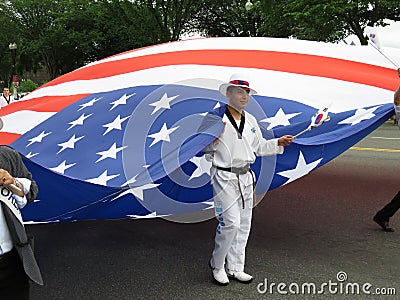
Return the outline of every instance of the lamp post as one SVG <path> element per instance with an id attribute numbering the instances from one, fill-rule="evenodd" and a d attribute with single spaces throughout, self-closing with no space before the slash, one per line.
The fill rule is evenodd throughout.
<path id="1" fill-rule="evenodd" d="M 251 8 L 252 10 L 253 4 L 250 0 L 248 0 L 245 5 L 245 8 L 247 12 L 247 20 L 248 26 L 247 24 L 248 30 L 248 36 L 251 36 L 251 25 L 252 21 L 251 19 L 250 12 Z"/>
<path id="2" fill-rule="evenodd" d="M 17 89 L 19 84 L 18 83 L 18 77 L 16 73 L 16 55 L 17 45 L 15 42 L 9 44 L 9 49 L 10 49 L 13 62 L 13 68 L 12 81 L 14 86 L 13 91 L 13 98 L 16 100 L 18 98 Z"/>
<path id="3" fill-rule="evenodd" d="M 245 3 L 245 8 L 247 11 L 251 10 L 251 9 L 253 5 L 253 3 L 249 0 L 248 0 L 246 4 Z"/>

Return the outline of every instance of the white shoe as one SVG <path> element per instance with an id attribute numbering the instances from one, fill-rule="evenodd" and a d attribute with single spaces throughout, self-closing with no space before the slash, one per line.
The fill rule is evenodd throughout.
<path id="1" fill-rule="evenodd" d="M 213 269 L 212 271 L 214 279 L 217 283 L 224 286 L 229 284 L 229 280 L 227 275 L 224 269 Z"/>
<path id="2" fill-rule="evenodd" d="M 240 272 L 229 270 L 227 270 L 227 275 L 228 277 L 236 280 L 243 283 L 249 283 L 253 280 L 253 276 L 250 275 L 244 272 Z"/>

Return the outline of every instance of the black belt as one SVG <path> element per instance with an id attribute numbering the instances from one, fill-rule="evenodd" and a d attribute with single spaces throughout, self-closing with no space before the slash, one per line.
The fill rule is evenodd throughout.
<path id="1" fill-rule="evenodd" d="M 245 206 L 245 202 L 244 198 L 240 184 L 239 175 L 243 175 L 250 171 L 251 169 L 249 164 L 245 165 L 247 166 L 241 167 L 223 167 L 215 166 L 216 169 L 219 170 L 230 172 L 236 174 L 236 175 L 238 182 L 238 186 L 242 201 L 242 206 L 244 210 Z M 255 180 L 254 176 L 252 172 L 250 172 L 253 178 L 253 200 L 255 204 Z"/>
<path id="2" fill-rule="evenodd" d="M 221 170 L 241 175 L 245 174 L 250 171 L 250 167 L 251 166 L 247 165 L 243 167 L 224 167 L 214 166 L 219 170 Z"/>

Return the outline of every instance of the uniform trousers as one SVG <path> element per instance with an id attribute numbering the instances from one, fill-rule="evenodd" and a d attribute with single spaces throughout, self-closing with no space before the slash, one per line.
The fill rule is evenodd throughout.
<path id="1" fill-rule="evenodd" d="M 29 279 L 25 272 L 20 258 L 16 250 L 14 249 L 0 256 L 0 299 L 7 299 L 18 300 L 29 299 Z"/>
<path id="2" fill-rule="evenodd" d="M 251 227 L 252 212 L 253 206 L 253 183 L 251 179 L 249 184 L 239 183 L 237 179 L 226 180 L 217 174 L 224 171 L 218 171 L 213 177 L 212 183 L 214 196 L 215 214 L 218 222 L 215 239 L 215 244 L 211 260 L 211 264 L 213 268 L 221 269 L 226 268 L 230 270 L 240 272 L 244 271 L 245 259 L 245 250 Z M 239 176 L 252 176 L 249 172 Z"/>

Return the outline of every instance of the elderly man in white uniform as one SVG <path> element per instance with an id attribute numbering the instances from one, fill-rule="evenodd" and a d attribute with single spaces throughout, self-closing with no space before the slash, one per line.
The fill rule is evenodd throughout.
<path id="1" fill-rule="evenodd" d="M 212 143 L 202 151 L 211 154 L 212 166 L 212 182 L 216 217 L 219 222 L 215 238 L 215 247 L 209 264 L 212 269 L 213 277 L 218 284 L 226 286 L 229 282 L 229 278 L 245 283 L 250 283 L 254 277 L 244 272 L 245 256 L 245 249 L 250 231 L 251 225 L 254 191 L 254 175 L 249 165 L 255 161 L 256 155 L 263 156 L 279 154 L 283 154 L 283 147 L 291 144 L 293 137 L 288 135 L 280 138 L 268 140 L 264 139 L 255 117 L 244 110 L 248 103 L 251 94 L 256 93 L 241 75 L 237 74 L 231 76 L 230 83 L 222 84 L 218 90 L 229 99 L 223 118 L 225 126 L 223 133 Z"/>

